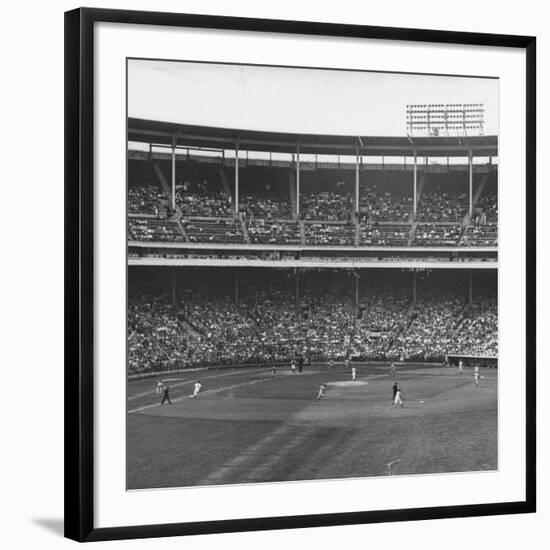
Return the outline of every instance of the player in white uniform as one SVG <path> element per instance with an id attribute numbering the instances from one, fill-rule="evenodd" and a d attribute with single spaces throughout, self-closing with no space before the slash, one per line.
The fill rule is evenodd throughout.
<path id="1" fill-rule="evenodd" d="M 163 390 L 163 384 L 161 380 L 159 380 L 156 387 L 156 392 L 157 394 L 161 394 Z"/>
<path id="2" fill-rule="evenodd" d="M 390 368 L 390 372 L 392 376 L 395 376 L 396 374 L 396 370 L 395 365 L 392 361 Z"/>
<path id="3" fill-rule="evenodd" d="M 194 385 L 194 389 L 193 393 L 192 398 L 196 398 L 198 395 L 202 387 L 202 385 L 199 380 Z"/>
<path id="4" fill-rule="evenodd" d="M 474 368 L 474 380 L 476 387 L 477 388 L 479 384 L 479 380 L 480 376 L 479 371 L 479 367 L 477 366 L 475 367 Z"/>
<path id="5" fill-rule="evenodd" d="M 291 370 L 293 374 L 296 372 L 296 362 L 293 358 L 291 361 Z"/>
<path id="6" fill-rule="evenodd" d="M 400 405 L 400 407 L 403 407 L 403 404 L 401 394 L 401 390 L 402 389 L 398 388 L 395 395 L 393 406 Z"/>
<path id="7" fill-rule="evenodd" d="M 327 385 L 326 384 L 322 384 L 319 389 L 318 396 L 317 394 L 316 400 L 320 400 L 323 396 L 324 398 L 327 389 Z"/>
<path id="8" fill-rule="evenodd" d="M 356 380 L 356 367 L 352 367 L 352 372 L 351 370 L 352 375 L 352 379 L 354 383 Z"/>
<path id="9" fill-rule="evenodd" d="M 463 372 L 463 362 L 461 359 L 459 362 L 458 368 L 459 374 L 462 374 Z"/>

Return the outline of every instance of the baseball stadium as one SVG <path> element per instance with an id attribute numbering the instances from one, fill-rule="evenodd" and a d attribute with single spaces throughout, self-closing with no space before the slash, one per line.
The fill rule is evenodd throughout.
<path id="1" fill-rule="evenodd" d="M 486 471 L 497 469 L 498 277 L 498 144 L 496 135 L 446 135 L 436 130 L 420 136 L 302 134 L 183 124 L 129 117 L 127 161 L 127 371 L 127 488 L 135 489 Z"/>

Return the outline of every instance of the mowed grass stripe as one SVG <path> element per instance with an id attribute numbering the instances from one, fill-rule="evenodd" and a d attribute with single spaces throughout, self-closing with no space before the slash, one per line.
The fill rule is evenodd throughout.
<path id="1" fill-rule="evenodd" d="M 223 466 L 214 471 L 204 479 L 197 484 L 200 485 L 214 485 L 222 483 L 231 483 L 231 479 L 236 477 L 236 469 L 243 470 L 249 467 L 248 462 L 252 465 L 257 463 L 263 452 L 270 447 L 272 443 L 281 437 L 288 436 L 291 428 L 287 425 L 283 425 L 278 428 L 254 444 L 248 447 L 240 454 Z M 242 478 L 238 478 L 240 483 Z"/>
<path id="2" fill-rule="evenodd" d="M 252 482 L 256 482 L 269 479 L 277 465 L 281 463 L 288 463 L 288 459 L 294 454 L 298 447 L 302 447 L 306 441 L 311 435 L 310 433 L 299 433 L 294 430 L 289 430 L 281 437 L 279 434 L 279 440 L 274 446 L 275 448 L 268 450 L 264 449 L 259 456 L 253 457 L 253 462 L 254 466 L 245 473 L 242 479 L 243 483 Z"/>

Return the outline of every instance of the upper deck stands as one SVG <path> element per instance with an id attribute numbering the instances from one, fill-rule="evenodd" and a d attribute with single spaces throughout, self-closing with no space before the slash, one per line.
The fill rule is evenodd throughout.
<path id="1" fill-rule="evenodd" d="M 184 220 L 183 219 L 182 224 L 190 242 L 219 243 L 244 243 L 245 241 L 241 226 L 236 220 L 219 218 L 215 219 L 197 218 Z"/>
<path id="2" fill-rule="evenodd" d="M 498 200 L 495 169 L 476 171 L 472 218 L 468 214 L 467 171 L 449 167 L 447 172 L 430 169 L 419 177 L 415 214 L 410 170 L 393 168 L 389 170 L 370 169 L 360 174 L 358 211 L 353 190 L 353 172 L 342 169 L 310 169 L 301 182 L 301 192 L 297 195 L 292 170 L 268 167 L 242 168 L 242 191 L 235 209 L 235 183 L 229 169 L 204 162 L 178 160 L 178 179 L 175 191 L 175 210 L 171 208 L 167 177 L 171 169 L 166 161 L 130 160 L 129 166 L 128 207 L 132 219 L 129 240 L 205 243 L 232 243 L 346 246 L 458 246 L 496 246 L 498 238 Z M 183 220 L 183 230 L 175 223 L 154 223 L 153 218 Z"/>
<path id="3" fill-rule="evenodd" d="M 313 245 L 331 245 L 354 246 L 356 242 L 356 228 L 354 224 L 337 222 L 311 222 L 304 223 L 305 237 L 306 244 Z"/>
<path id="4" fill-rule="evenodd" d="M 128 218 L 128 234 L 129 240 L 151 242 L 185 242 L 185 239 L 176 222 L 168 219 L 163 220 L 159 219 L 141 218 Z"/>
<path id="5" fill-rule="evenodd" d="M 296 222 L 281 220 L 265 220 L 256 218 L 248 221 L 247 225 L 251 243 L 256 244 L 302 244 L 299 224 Z"/>

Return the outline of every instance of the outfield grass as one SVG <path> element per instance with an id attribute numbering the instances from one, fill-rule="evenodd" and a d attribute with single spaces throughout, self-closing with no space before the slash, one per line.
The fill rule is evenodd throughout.
<path id="1" fill-rule="evenodd" d="M 400 369 L 396 378 L 403 392 L 404 408 L 393 408 L 391 404 L 393 378 L 387 366 L 360 365 L 356 383 L 352 383 L 349 369 L 339 366 L 331 370 L 324 365 L 312 367 L 301 374 L 291 374 L 288 369 L 280 369 L 272 379 L 270 369 L 260 368 L 225 370 L 221 369 L 167 376 L 173 405 L 160 406 L 160 397 L 155 393 L 156 379 L 132 381 L 128 385 L 128 489 L 374 476 L 387 475 L 387 462 L 399 460 L 391 469 L 394 475 L 493 470 L 497 468 L 497 370 L 486 370 L 477 389 L 469 370 L 460 376 L 455 368 L 408 367 Z M 193 384 L 199 378 L 204 388 L 198 399 L 189 399 Z M 314 401 L 321 383 L 329 385 L 326 398 Z"/>

